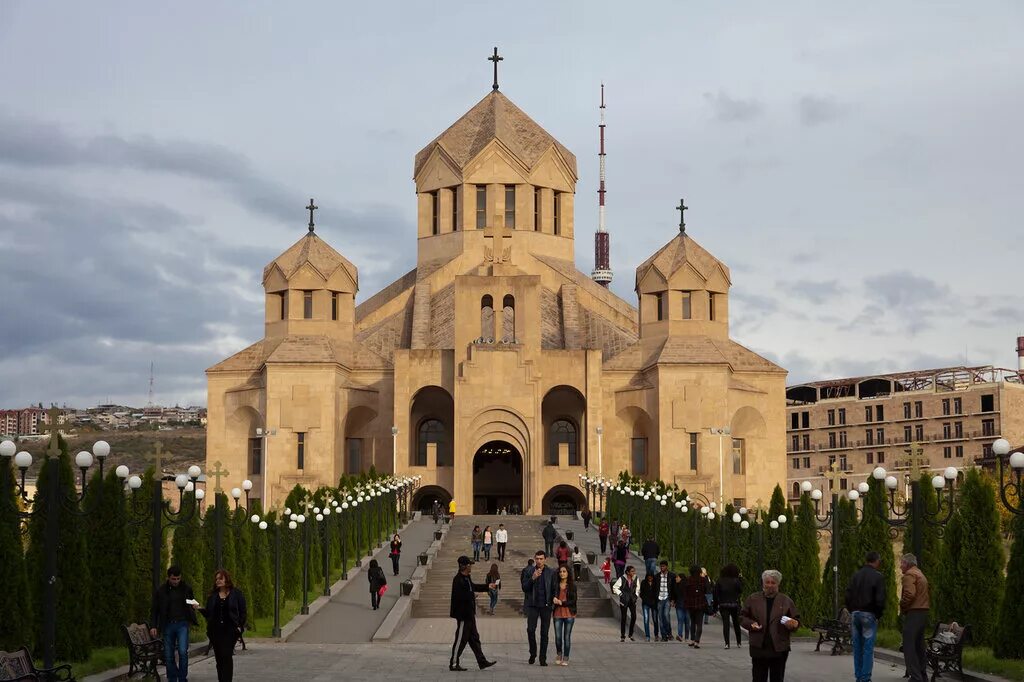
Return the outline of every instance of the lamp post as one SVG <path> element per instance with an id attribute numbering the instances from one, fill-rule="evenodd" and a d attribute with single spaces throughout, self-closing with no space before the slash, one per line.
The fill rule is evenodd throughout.
<path id="1" fill-rule="evenodd" d="M 234 510 L 242 510 L 243 514 L 236 520 L 228 518 L 229 509 L 221 507 L 221 494 L 220 479 L 230 473 L 222 469 L 222 465 L 219 460 L 214 463 L 214 470 L 207 473 L 209 477 L 213 477 L 215 481 L 214 493 L 215 497 L 214 513 L 215 531 L 215 564 L 218 569 L 223 568 L 223 539 L 225 526 L 235 529 L 241 528 L 244 524 L 248 515 L 250 491 L 254 485 L 250 479 L 243 480 L 241 488 L 236 487 L 231 490 L 230 494 L 234 502 Z M 239 501 L 244 492 L 245 506 L 239 507 Z"/>
<path id="2" fill-rule="evenodd" d="M 327 500 L 323 509 L 316 507 L 314 509 L 315 518 L 318 523 L 318 528 L 320 532 L 321 544 L 322 569 L 324 581 L 323 590 L 323 596 L 331 596 L 330 583 L 330 566 L 329 533 L 328 524 L 332 513 L 330 504 L 332 500 Z"/>
<path id="3" fill-rule="evenodd" d="M 354 499 L 350 499 L 350 504 L 356 511 L 356 542 L 357 556 L 355 560 L 355 567 L 362 567 L 362 558 L 361 554 L 362 550 L 363 522 L 363 518 L 365 514 L 365 504 L 362 508 L 358 508 L 360 504 L 365 501 L 360 488 L 356 488 L 355 492 Z"/>
<path id="4" fill-rule="evenodd" d="M 719 515 L 723 512 L 719 510 L 716 502 L 709 500 L 709 498 L 701 493 L 692 493 L 687 496 L 686 500 L 689 505 L 695 502 L 700 503 L 699 512 L 710 522 L 716 518 L 716 511 Z M 697 565 L 697 552 L 698 536 L 697 517 L 694 515 L 693 563 Z M 721 546 L 722 566 L 725 563 L 726 547 L 724 516 L 721 531 Z"/>
<path id="5" fill-rule="evenodd" d="M 302 601 L 300 609 L 300 614 L 305 615 L 309 614 L 308 603 L 309 577 L 310 541 L 309 532 L 312 525 L 306 523 L 307 519 L 305 514 L 293 514 L 290 515 L 290 521 L 296 524 L 296 527 L 289 524 L 289 528 L 301 527 L 302 543 Z"/>
<path id="6" fill-rule="evenodd" d="M 999 487 L 1000 499 L 1005 508 L 1012 513 L 1018 515 L 1024 515 L 1024 485 L 1022 485 L 1022 471 L 1024 471 L 1024 452 L 1019 451 L 1009 454 L 1011 449 L 1010 442 L 1001 438 L 993 442 L 992 451 L 999 462 Z M 1008 475 L 1006 471 L 1007 464 L 1012 472 Z"/>
<path id="7" fill-rule="evenodd" d="M 98 441 L 93 445 L 92 452 L 82 450 L 75 455 L 74 462 L 80 473 L 81 493 L 72 488 L 69 494 L 61 488 L 59 465 L 61 451 L 59 446 L 60 410 L 52 406 L 48 412 L 48 422 L 41 425 L 41 429 L 50 433 L 49 447 L 46 452 L 46 460 L 51 469 L 46 489 L 41 492 L 45 495 L 46 511 L 44 518 L 43 553 L 44 558 L 43 627 L 43 665 L 47 670 L 55 666 L 56 652 L 58 555 L 60 541 L 60 524 L 61 508 L 83 516 L 96 510 L 77 509 L 78 504 L 85 502 L 87 494 L 86 485 L 87 470 L 98 460 L 101 484 L 98 488 L 98 496 L 102 496 L 103 487 L 102 483 L 104 462 L 110 451 L 110 446 L 104 441 Z M 17 492 L 24 501 L 28 500 L 25 484 L 26 473 L 33 460 L 31 454 L 25 451 L 18 452 L 15 442 L 7 440 L 0 443 L 0 454 L 6 467 L 10 461 L 19 471 L 20 483 L 14 477 Z M 22 524 L 27 524 L 30 518 L 42 513 L 40 509 L 22 510 L 5 503 L 2 509 L 5 516 L 11 514 Z M 127 467 L 118 467 L 118 474 L 127 474 Z"/>
<path id="8" fill-rule="evenodd" d="M 724 458 L 723 439 L 727 436 L 731 435 L 731 430 L 727 427 L 715 427 L 709 429 L 710 434 L 719 436 L 719 502 L 722 506 L 724 511 L 725 500 L 724 489 Z"/>
<path id="9" fill-rule="evenodd" d="M 602 443 L 603 427 L 599 425 L 596 428 L 596 433 L 598 441 L 598 475 L 599 477 L 603 476 L 603 460 Z"/>
<path id="10" fill-rule="evenodd" d="M 269 460 L 268 454 L 269 442 L 269 436 L 276 436 L 276 429 L 271 429 L 255 428 L 256 435 L 261 441 L 261 459 L 259 469 L 253 471 L 254 474 L 258 472 L 260 476 L 261 492 L 260 500 L 261 504 L 265 504 L 267 499 L 267 485 L 268 475 L 266 469 L 266 464 Z"/>
<path id="11" fill-rule="evenodd" d="M 393 440 L 393 460 L 392 475 L 397 476 L 397 437 L 399 433 L 399 430 L 397 426 L 393 425 L 391 428 L 391 432 Z"/>
<path id="12" fill-rule="evenodd" d="M 289 529 L 293 530 L 297 529 L 297 522 L 291 519 L 292 514 L 290 508 L 285 508 L 282 516 L 271 523 L 255 514 L 249 519 L 258 526 L 259 530 L 267 530 L 272 525 L 273 529 L 274 563 L 274 619 L 272 631 L 273 637 L 277 638 L 281 637 L 280 616 L 281 592 L 281 549 L 280 538 L 281 526 L 287 523 Z"/>

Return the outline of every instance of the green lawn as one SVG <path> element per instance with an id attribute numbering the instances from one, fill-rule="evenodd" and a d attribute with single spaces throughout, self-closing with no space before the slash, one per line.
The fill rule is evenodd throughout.
<path id="1" fill-rule="evenodd" d="M 1018 660 L 996 659 L 990 648 L 968 646 L 964 648 L 963 656 L 964 668 L 972 671 L 997 675 L 1015 681 L 1024 682 L 1024 661 Z M 876 642 L 879 647 L 897 650 L 902 640 L 899 630 L 880 630 Z"/>

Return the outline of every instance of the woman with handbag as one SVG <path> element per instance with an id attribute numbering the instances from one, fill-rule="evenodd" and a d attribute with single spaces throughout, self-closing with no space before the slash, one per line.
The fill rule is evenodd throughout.
<path id="1" fill-rule="evenodd" d="M 691 624 L 691 641 L 688 645 L 695 648 L 700 648 L 700 643 L 706 610 L 710 608 L 705 597 L 708 590 L 708 579 L 701 575 L 701 568 L 695 564 L 689 569 L 689 573 L 684 590 L 684 604 L 689 613 Z"/>
<path id="2" fill-rule="evenodd" d="M 493 585 L 493 588 L 489 587 L 488 591 L 489 597 L 489 615 L 494 615 L 501 587 L 500 573 L 497 564 L 493 563 L 487 575 L 485 582 L 489 585 Z"/>
<path id="3" fill-rule="evenodd" d="M 391 542 L 390 543 L 390 551 L 389 555 L 391 559 L 393 568 L 393 576 L 399 576 L 399 561 L 402 542 L 399 534 L 395 533 Z"/>
<path id="4" fill-rule="evenodd" d="M 371 597 L 371 605 L 374 611 L 379 608 L 381 598 L 387 587 L 387 581 L 383 570 L 379 565 L 376 559 L 372 559 L 367 572 Z"/>
<path id="5" fill-rule="evenodd" d="M 726 650 L 730 648 L 730 619 L 734 630 L 737 647 L 742 645 L 739 619 L 740 603 L 743 591 L 743 582 L 738 567 L 734 564 L 728 564 L 722 568 L 719 579 L 714 586 L 714 606 L 721 616 Z"/>
<path id="6" fill-rule="evenodd" d="M 233 675 L 233 651 L 236 642 L 241 635 L 246 625 L 246 604 L 244 596 L 241 591 L 234 587 L 230 575 L 222 569 L 216 572 L 214 578 L 214 586 L 207 598 L 206 606 L 198 610 L 207 620 L 207 634 L 215 657 L 218 682 L 231 682 Z"/>

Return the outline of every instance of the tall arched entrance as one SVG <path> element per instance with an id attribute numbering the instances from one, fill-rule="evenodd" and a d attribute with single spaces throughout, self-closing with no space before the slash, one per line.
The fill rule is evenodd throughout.
<path id="1" fill-rule="evenodd" d="M 503 507 L 510 511 L 523 510 L 523 458 L 516 447 L 504 441 L 489 441 L 479 448 L 473 457 L 473 514 L 496 514 Z"/>

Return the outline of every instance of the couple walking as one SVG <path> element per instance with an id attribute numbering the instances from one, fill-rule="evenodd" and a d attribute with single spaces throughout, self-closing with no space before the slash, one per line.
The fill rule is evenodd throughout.
<path id="1" fill-rule="evenodd" d="M 572 572 L 566 564 L 554 569 L 546 565 L 547 552 L 538 550 L 521 575 L 521 583 L 524 594 L 524 606 L 527 617 L 527 631 L 529 647 L 529 664 L 534 664 L 538 657 L 538 647 L 536 631 L 540 625 L 539 662 L 540 666 L 547 666 L 547 656 L 550 624 L 553 618 L 555 629 L 556 665 L 568 666 L 571 649 L 571 635 L 577 611 L 577 591 Z"/>

